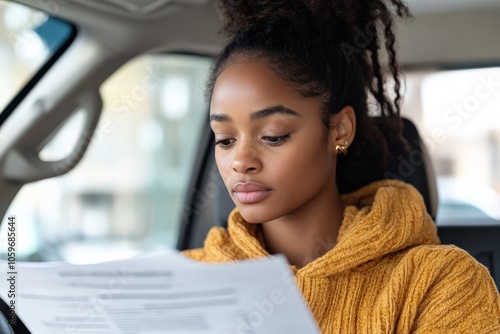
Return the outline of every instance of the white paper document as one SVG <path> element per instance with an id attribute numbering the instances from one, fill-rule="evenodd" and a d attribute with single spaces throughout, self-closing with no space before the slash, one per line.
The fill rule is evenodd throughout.
<path id="1" fill-rule="evenodd" d="M 137 333 L 194 334 L 313 334 L 319 332 L 312 316 L 295 285 L 293 275 L 284 257 L 279 256 L 265 259 L 215 265 L 193 262 L 173 250 L 135 258 L 92 265 L 73 265 L 61 263 L 45 264 L 17 264 L 15 274 L 15 299 L 9 297 L 9 274 L 0 285 L 0 296 L 8 305 L 13 299 L 18 316 L 33 334 L 107 334 L 120 333 L 133 334 Z M 0 266 L 7 268 L 7 262 L 2 262 Z"/>

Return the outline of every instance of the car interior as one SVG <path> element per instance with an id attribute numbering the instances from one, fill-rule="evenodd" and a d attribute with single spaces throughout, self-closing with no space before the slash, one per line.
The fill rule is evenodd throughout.
<path id="1" fill-rule="evenodd" d="M 90 263 L 129 257 L 163 248 L 187 249 L 201 247 L 208 230 L 214 226 L 225 226 L 228 215 L 234 206 L 215 167 L 213 137 L 210 129 L 204 87 L 213 58 L 225 40 L 219 35 L 220 13 L 212 0 L 0 0 L 0 204 L 0 256 L 7 260 L 6 229 L 8 217 L 16 217 L 19 237 L 16 256 L 18 261 Z M 392 152 L 396 159 L 384 176 L 410 182 L 422 193 L 429 215 L 435 220 L 441 242 L 463 248 L 489 269 L 496 284 L 500 288 L 500 106 L 500 43 L 496 43 L 500 29 L 500 2 L 496 0 L 407 0 L 415 18 L 397 25 L 399 61 L 406 78 L 403 109 L 404 134 L 411 146 L 411 152 Z M 6 325 L 0 320 L 0 333 L 8 333 Z M 15 333 L 28 332 L 20 324 Z"/>

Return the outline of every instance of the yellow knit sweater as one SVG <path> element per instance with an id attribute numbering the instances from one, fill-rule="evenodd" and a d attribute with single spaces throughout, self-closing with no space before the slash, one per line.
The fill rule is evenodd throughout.
<path id="1" fill-rule="evenodd" d="M 464 251 L 453 246 L 440 246 L 434 224 L 427 214 L 420 194 L 413 187 L 402 182 L 385 180 L 378 181 L 342 198 L 345 204 L 344 219 L 338 236 L 337 245 L 323 256 L 298 269 L 292 266 L 297 284 L 323 333 L 500 333 L 500 299 L 493 281 L 487 270 Z M 228 230 L 216 226 L 209 232 L 203 248 L 185 251 L 185 255 L 199 261 L 216 263 L 268 256 L 259 226 L 245 222 L 236 208 L 229 217 Z"/>

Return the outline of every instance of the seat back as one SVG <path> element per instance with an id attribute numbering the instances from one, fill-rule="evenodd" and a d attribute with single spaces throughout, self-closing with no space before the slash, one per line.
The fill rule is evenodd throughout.
<path id="1" fill-rule="evenodd" d="M 438 195 L 435 175 L 432 166 L 430 156 L 420 135 L 414 124 L 408 118 L 403 118 L 403 136 L 407 141 L 410 147 L 410 152 L 401 149 L 401 151 L 391 152 L 394 157 L 387 170 L 384 174 L 385 178 L 390 179 L 399 179 L 414 186 L 422 195 L 428 212 L 433 219 L 435 219 L 437 211 Z"/>

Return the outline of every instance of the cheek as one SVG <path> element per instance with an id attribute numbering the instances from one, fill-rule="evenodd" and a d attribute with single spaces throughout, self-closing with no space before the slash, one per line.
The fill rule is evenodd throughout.
<path id="1" fill-rule="evenodd" d="M 305 172 L 311 173 L 312 171 L 316 169 L 316 165 L 321 161 L 324 161 L 324 153 L 316 150 L 295 148 L 281 154 L 274 154 L 269 156 L 268 161 L 269 165 L 272 165 L 273 173 L 280 178 L 286 178 L 299 176 L 303 177 Z"/>
<path id="2" fill-rule="evenodd" d="M 229 177 L 231 166 L 231 161 L 228 153 L 224 154 L 224 152 L 218 152 L 218 150 L 216 147 L 215 160 L 217 168 L 226 187 L 228 187 Z"/>
<path id="3" fill-rule="evenodd" d="M 283 183 L 290 183 L 297 184 L 314 182 L 315 179 L 322 180 L 332 173 L 332 156 L 327 149 L 322 143 L 317 143 L 311 144 L 307 143 L 302 145 L 291 148 L 278 154 L 273 154 L 269 156 L 264 166 L 271 170 L 273 179 L 279 180 Z"/>

